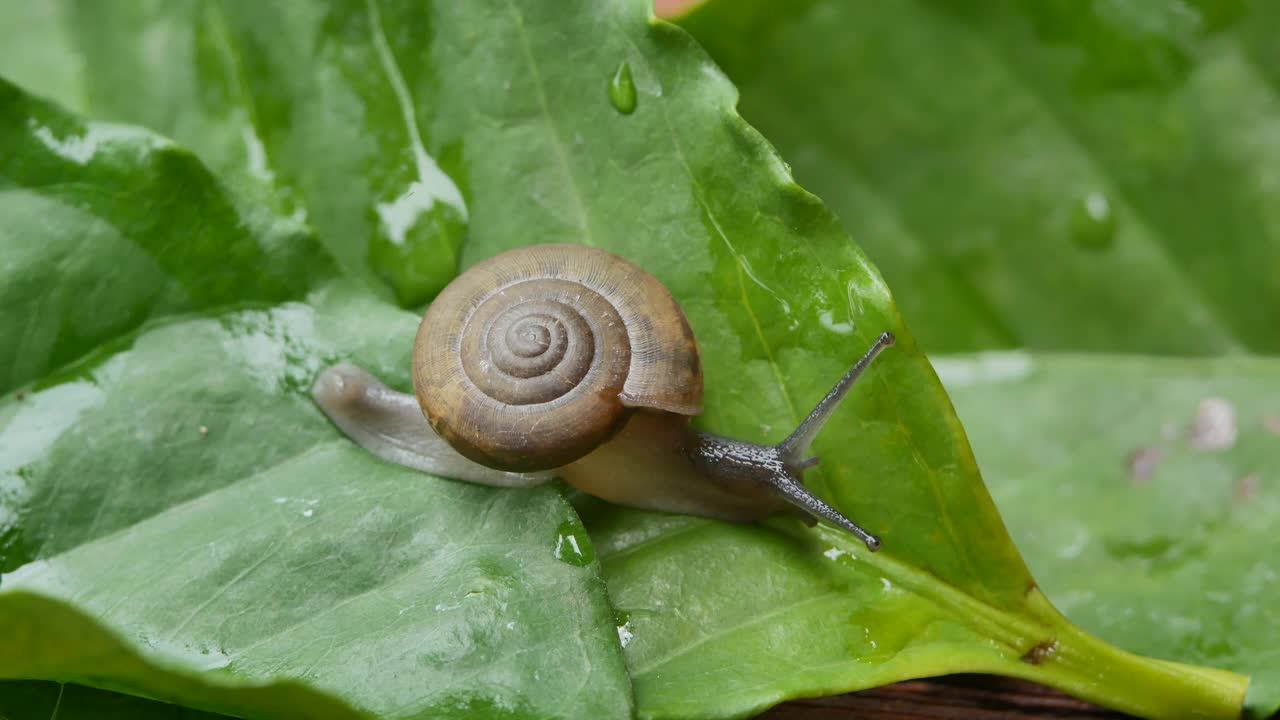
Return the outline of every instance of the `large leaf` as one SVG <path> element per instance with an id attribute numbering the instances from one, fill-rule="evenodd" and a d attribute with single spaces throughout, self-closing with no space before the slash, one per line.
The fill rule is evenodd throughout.
<path id="1" fill-rule="evenodd" d="M 254 64 L 253 81 L 285 85 L 335 43 L 364 43 L 347 52 L 422 58 L 423 74 L 386 94 L 438 100 L 412 103 L 414 125 L 430 129 L 430 149 L 456 147 L 470 216 L 463 265 L 509 247 L 543 241 L 577 241 L 614 249 L 656 273 L 681 300 L 702 343 L 709 392 L 702 426 L 753 440 L 778 440 L 880 331 L 894 330 L 901 343 L 884 356 L 815 447 L 825 462 L 810 484 L 885 539 L 884 553 L 870 557 L 841 534 L 787 522 L 749 527 L 586 505 L 583 510 L 603 552 L 613 600 L 627 614 L 621 632 L 644 716 L 741 715 L 793 696 L 850 689 L 904 677 L 980 669 L 1038 679 L 1117 707 L 1158 717 L 1233 716 L 1243 697 L 1241 677 L 1127 656 L 1068 626 L 1036 589 L 990 502 L 950 404 L 877 275 L 819 201 L 795 185 L 771 147 L 735 114 L 736 91 L 681 30 L 651 22 L 644 2 L 546 4 L 494 2 L 290 5 L 287 23 L 246 2 L 217 5 L 221 37 L 237 52 L 291 52 L 293 61 Z M 321 362 L 350 354 L 404 388 L 410 319 L 349 291 L 297 306 L 185 321 L 147 331 L 128 352 L 100 363 L 108 409 L 152 400 L 167 423 L 180 416 L 178 400 L 209 395 L 207 433 L 129 434 L 120 417 L 101 417 L 99 431 L 132 445 L 120 456 L 87 435 L 89 414 L 37 451 L 38 463 L 67 462 L 83 472 L 47 472 L 39 504 L 23 496 L 9 506 L 66 524 L 21 522 L 23 562 L 3 582 L 73 599 L 96 615 L 126 625 L 142 645 L 202 639 L 236 672 L 300 676 L 373 710 L 441 712 L 449 691 L 485 697 L 491 676 L 443 675 L 437 659 L 409 673 L 409 644 L 430 656 L 436 635 L 399 631 L 409 591 L 448 609 L 455 585 L 433 586 L 431 570 L 467 580 L 461 557 L 435 556 L 429 546 L 490 523 L 507 553 L 544 560 L 554 536 L 535 532 L 536 519 L 507 519 L 519 505 L 560 502 L 554 494 L 493 493 L 406 475 L 360 456 L 323 424 L 300 393 Z M 164 511 L 133 524 L 57 488 L 67 482 L 106 498 L 98 470 L 114 457 L 110 480 L 138 464 L 187 481 L 119 496 L 129 508 L 165 500 Z M 601 660 L 599 680 L 554 672 L 556 684 L 518 684 L 544 713 L 551 696 L 578 697 L 617 710 L 623 697 Z M 92 43 L 133 42 L 146 31 L 203 27 L 206 12 L 175 4 L 117 25 L 104 21 Z M 396 527 L 418 526 L 423 544 L 340 568 L 313 560 L 344 557 L 345 538 L 312 529 L 327 507 L 335 532 L 356 532 L 364 547 L 384 547 Z M 602 655 L 614 622 L 584 596 L 572 618 L 583 637 L 571 658 Z M 505 635 L 493 605 L 484 605 L 451 643 L 479 638 L 526 648 L 536 636 Z M 159 40 L 147 50 L 158 72 L 182 76 L 197 60 Z M 66 430 L 77 405 L 49 393 L 93 384 L 73 379 L 23 402 L 67 411 L 48 433 Z M 387 525 L 364 528 L 357 499 L 396 497 Z M 513 653 L 495 673 L 540 672 L 548 653 Z M 324 646 L 333 637 L 357 644 L 367 665 L 342 666 Z M 137 541 L 156 553 L 121 571 L 103 565 Z M 199 106 L 174 102 L 173 122 L 218 123 Z M 445 518 L 437 497 L 488 498 Z M 121 106 L 154 99 L 128 84 L 111 84 Z M 154 391 L 179 368 L 189 377 L 179 396 Z M 264 594 L 272 626 L 240 610 Z M 173 539 L 188 525 L 201 545 L 194 552 Z M 284 630 L 292 618 L 319 631 L 319 639 Z M 200 452 L 216 436 L 234 444 L 214 456 Z M 300 138 L 305 154 L 323 157 L 331 148 Z M 195 445 L 194 458 L 170 451 L 169 440 Z M 386 583 L 386 593 L 367 594 L 347 584 Z M 557 625 L 539 629 L 562 639 L 579 637 Z M 197 579 L 158 572 L 174 562 Z M 113 58 L 103 53 L 85 71 L 96 73 Z M 552 584 L 531 564 L 523 577 Z M 255 339 L 242 351 L 233 340 L 243 332 Z M 322 165 L 316 182 L 337 182 Z M 337 116 L 339 104 L 309 110 Z M 412 482 L 427 497 L 404 497 Z"/>
<path id="2" fill-rule="evenodd" d="M 130 347 L 20 400 L 9 398 L 0 407 L 7 538 L 0 609 L 0 677 L 75 680 L 228 712 L 273 717 L 336 715 L 333 701 L 298 702 L 287 684 L 272 693 L 217 691 L 219 684 L 290 677 L 324 688 L 381 717 L 442 717 L 484 710 L 517 716 L 626 717 L 629 691 L 596 564 L 566 562 L 556 543 L 577 524 L 573 512 L 554 489 L 503 492 L 425 476 L 375 460 L 336 435 L 305 392 L 321 365 L 348 356 L 404 384 L 415 319 L 358 293 L 338 288 L 302 305 L 233 312 L 214 318 L 177 321 L 142 333 Z M 56 603 L 29 592 L 62 598 L 128 638 L 132 651 Z M 199 683 L 173 675 L 206 670 Z"/>
<path id="3" fill-rule="evenodd" d="M 803 182 L 830 204 L 896 289 L 906 317 L 932 353 L 1005 347 L 1198 354 L 1280 351 L 1280 187 L 1273 170 L 1280 162 L 1278 4 L 1185 1 L 1146 3 L 1015 0 L 909 0 L 887 4 L 830 0 L 783 4 L 754 0 L 716 0 L 695 11 L 685 23 L 743 90 L 743 114 L 778 145 Z"/>
<path id="4" fill-rule="evenodd" d="M 1252 673 L 1250 706 L 1260 718 L 1280 709 L 1280 579 L 1274 559 L 1280 555 L 1280 488 L 1275 470 L 1280 462 L 1280 360 L 1248 359 L 1204 361 L 1116 357 L 996 355 L 936 361 L 969 433 L 997 500 L 1044 588 L 1076 623 L 1131 650 Z"/>
<path id="5" fill-rule="evenodd" d="M 130 323 L 184 309 L 297 295 L 332 265 L 303 227 L 277 240 L 275 226 L 247 224 L 199 162 L 167 141 L 134 127 L 86 125 L 3 84 L 3 138 L 10 148 L 0 174 L 17 185 L 4 196 L 15 209 L 0 227 L 8 277 L 39 280 L 23 287 L 6 281 L 2 316 L 22 322 L 37 339 L 88 316 L 98 334 L 72 349 L 108 341 L 99 351 L 0 401 L 0 573 L 0 678 L 74 680 L 237 714 L 272 717 L 358 716 L 348 703 L 390 718 L 498 712 L 521 716 L 626 717 L 630 693 L 597 564 L 568 562 L 556 543 L 578 526 L 572 510 L 554 489 L 504 493 L 424 476 L 375 461 L 338 438 L 306 393 L 321 366 L 350 356 L 403 383 L 416 319 L 344 285 L 311 297 L 312 304 L 226 311 L 208 319 L 171 318 L 130 335 Z M 257 686 L 284 677 L 340 693 L 346 703 L 292 681 Z M 136 231 L 118 241 L 108 232 L 116 226 Z M 15 358 L 41 350 L 18 343 Z"/>

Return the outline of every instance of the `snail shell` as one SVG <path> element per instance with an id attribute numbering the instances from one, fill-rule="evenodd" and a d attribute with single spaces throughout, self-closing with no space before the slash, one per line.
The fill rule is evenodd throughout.
<path id="1" fill-rule="evenodd" d="M 701 413 L 703 382 L 698 346 L 682 309 L 657 279 L 632 263 L 600 249 L 567 245 L 541 245 L 509 251 L 475 265 L 449 285 L 430 306 L 421 323 L 413 351 L 413 378 L 416 395 L 433 429 L 464 456 L 483 465 L 509 471 L 526 472 L 561 467 L 581 458 L 616 434 L 636 408 L 647 408 L 689 417 Z"/>

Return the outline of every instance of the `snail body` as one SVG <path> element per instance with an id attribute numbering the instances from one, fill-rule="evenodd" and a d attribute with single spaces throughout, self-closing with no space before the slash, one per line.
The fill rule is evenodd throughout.
<path id="1" fill-rule="evenodd" d="M 394 391 L 360 368 L 343 364 L 324 371 L 312 391 L 317 403 L 344 433 L 382 459 L 437 475 L 489 485 L 513 487 L 537 485 L 558 477 L 590 494 L 621 505 L 750 522 L 787 508 L 811 521 L 817 516 L 855 534 L 874 550 L 880 541 L 802 487 L 802 473 L 818 459 L 803 457 L 817 432 L 861 373 L 894 337 L 885 333 L 786 440 L 776 445 L 759 445 L 705 433 L 689 426 L 691 418 L 701 412 L 703 382 L 697 341 L 678 303 L 653 275 L 607 251 L 572 245 L 540 245 L 507 252 L 475 265 L 446 287 L 424 314 L 413 351 L 414 397 Z"/>

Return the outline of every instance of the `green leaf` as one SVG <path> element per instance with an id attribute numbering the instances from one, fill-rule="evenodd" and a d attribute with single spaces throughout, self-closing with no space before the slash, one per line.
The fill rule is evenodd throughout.
<path id="1" fill-rule="evenodd" d="M 86 124 L 5 84 L 0 100 L 6 202 L 15 209 L 0 226 L 8 278 L 38 281 L 6 290 L 0 316 L 37 339 L 91 317 L 97 334 L 67 346 L 67 355 L 105 341 L 96 352 L 0 402 L 0 645 L 0 678 L 71 680 L 240 715 L 275 717 L 359 717 L 348 703 L 386 717 L 468 715 L 615 717 L 629 716 L 630 694 L 597 563 L 571 565 L 556 558 L 556 541 L 578 521 L 555 489 L 505 493 L 425 476 L 378 462 L 339 438 L 306 394 L 320 367 L 350 356 L 405 384 L 415 319 L 346 286 L 329 287 L 303 304 L 218 312 L 208 318 L 173 317 L 184 310 L 289 297 L 331 271 L 331 263 L 304 228 L 249 224 L 199 162 L 159 136 L 128 126 Z M 41 349 L 28 341 L 14 357 Z M 149 315 L 157 320 L 130 334 Z"/>
<path id="2" fill-rule="evenodd" d="M 0 78 L 0 222 L 0 247 L 6 248 L 0 268 L 0 362 L 0 391 L 11 389 L 79 357 L 105 341 L 136 328 L 149 317 L 240 302 L 287 300 L 300 297 L 334 268 L 304 226 L 278 220 L 249 208 L 242 208 L 198 160 L 163 137 L 138 128 L 83 121 L 46 102 L 31 98 Z"/>
<path id="3" fill-rule="evenodd" d="M 308 221 L 347 272 L 387 283 L 402 305 L 420 305 L 457 273 L 457 252 L 467 234 L 468 205 L 458 143 L 441 141 L 421 110 L 444 101 L 433 70 L 432 23 L 416 2 L 261 3 L 250 0 L 210 3 L 197 0 L 147 0 L 121 8 L 89 0 L 64 0 L 43 11 L 17 9 L 16 31 L 34 25 L 50 36 L 65 38 L 71 52 L 39 51 L 61 59 L 71 55 L 79 69 L 79 84 L 54 79 L 65 103 L 93 117 L 143 125 L 165 133 L 193 150 L 234 187 L 265 199 L 280 216 Z M 0 58 L 0 73 L 42 90 L 47 73 L 20 51 Z"/>
<path id="4" fill-rule="evenodd" d="M 223 712 L 271 717 L 338 716 L 344 706 L 293 684 L 267 691 L 217 691 L 218 686 L 292 677 L 381 717 L 458 716 L 481 711 L 513 717 L 622 717 L 628 714 L 629 691 L 597 564 L 578 567 L 556 559 L 555 546 L 564 523 L 577 523 L 567 503 L 553 488 L 507 492 L 434 478 L 377 461 L 338 436 L 305 392 L 321 366 L 349 357 L 404 385 L 415 319 L 350 289 L 337 288 L 301 304 L 172 322 L 141 333 L 124 349 L 39 392 L 0 404 L 5 523 L 0 620 L 0 677 L 67 680 L 116 688 Z M 53 598 L 62 598 L 114 631 L 106 634 Z"/>
<path id="5" fill-rule="evenodd" d="M 778 441 L 882 330 L 900 336 L 814 447 L 824 462 L 809 484 L 884 539 L 885 551 L 869 556 L 842 534 L 783 521 L 749 527 L 584 504 L 622 622 L 620 633 L 599 598 L 592 565 L 571 575 L 547 555 L 555 539 L 538 521 L 573 519 L 558 494 L 483 490 L 424 478 L 378 464 L 339 440 L 301 393 L 321 364 L 350 356 L 405 389 L 411 320 L 350 290 L 291 306 L 178 321 L 142 334 L 129 353 L 106 359 L 89 381 L 55 386 L 25 402 L 61 412 L 57 438 L 36 460 L 68 464 L 44 476 L 45 496 L 19 499 L 22 563 L 3 583 L 66 597 L 64 582 L 76 582 L 75 604 L 110 622 L 122 612 L 143 653 L 173 653 L 173 635 L 188 666 L 201 649 L 230 660 L 226 672 L 301 677 L 366 709 L 445 712 L 451 692 L 473 697 L 518 683 L 533 706 L 515 705 L 517 714 L 562 712 L 552 703 L 580 697 L 581 713 L 626 712 L 615 638 L 624 638 L 640 716 L 741 716 L 785 699 L 946 672 L 982 670 L 1036 679 L 1122 709 L 1158 717 L 1233 717 L 1244 697 L 1243 677 L 1128 656 L 1070 627 L 1039 593 L 998 518 L 942 386 L 902 322 L 885 284 L 819 201 L 796 185 L 770 145 L 735 114 L 736 91 L 685 33 L 650 19 L 645 2 L 391 4 L 366 1 L 272 11 L 245 2 L 217 5 L 218 22 L 237 57 L 283 54 L 304 68 L 330 51 L 421 59 L 411 92 L 415 125 L 430 130 L 427 150 L 459 147 L 457 168 L 443 165 L 466 191 L 468 224 L 463 266 L 511 247 L 549 241 L 583 242 L 617 251 L 658 275 L 685 307 L 703 348 L 708 398 L 700 426 L 749 440 Z M 570 603 L 531 602 L 519 609 L 540 621 L 535 635 L 507 635 L 490 596 L 461 631 L 440 636 L 435 615 L 404 631 L 399 611 L 457 603 L 476 560 L 432 553 L 440 543 L 479 532 L 503 541 L 479 556 Z M 206 19 L 174 4 L 121 31 L 103 19 L 101 37 L 78 42 L 121 45 L 123 72 L 98 55 L 91 72 L 134 74 L 129 47 L 145 28 L 157 28 L 151 63 L 180 78 L 196 61 L 162 39 L 198 36 Z M 508 662 L 472 679 L 440 669 L 453 648 L 473 642 Z M 278 113 L 333 123 L 343 105 L 308 106 L 298 94 L 272 87 Z M 323 165 L 331 146 L 302 134 L 295 152 L 312 158 L 316 183 L 360 183 Z M 115 391 L 72 423 L 78 398 L 48 395 L 61 388 L 100 385 Z M 125 420 L 153 401 L 161 433 L 134 432 Z M 109 511 L 114 502 L 167 507 L 134 524 Z M 254 80 L 304 72 L 285 62 L 253 62 Z M 552 668 L 537 639 L 560 640 L 569 659 Z M 111 479 L 145 486 L 108 493 L 99 472 L 111 460 Z M 363 524 L 360 500 L 386 502 L 372 527 Z M 636 98 L 617 101 L 625 63 Z M 355 644 L 357 652 L 324 655 L 333 638 Z M 129 104 L 129 83 L 106 83 L 121 105 Z M 341 217 L 368 216 L 372 200 L 365 196 Z M 315 637 L 284 630 L 301 619 L 316 629 Z M 330 247 L 348 240 L 317 224 Z M 124 569 L 107 565 L 122 553 L 137 560 Z M 401 91 L 387 86 L 377 97 L 399 103 Z M 433 255 L 447 276 L 455 258 Z M 198 549 L 175 540 L 189 532 Z M 365 553 L 343 555 L 352 541 Z"/>
<path id="6" fill-rule="evenodd" d="M 1280 605 L 1280 579 L 1271 560 L 1280 554 L 1275 528 L 1280 521 L 1280 487 L 1273 471 L 1280 456 L 1280 361 L 1271 359 L 1166 360 L 1148 358 L 1013 354 L 935 359 L 1011 530 L 1046 590 L 1064 612 L 1083 627 L 1132 651 L 1252 673 L 1249 706 L 1259 718 L 1280 710 Z M 1231 404 L 1235 417 L 1207 424 L 1221 400 Z M 1204 449 L 1214 426 L 1223 429 L 1221 449 Z"/>
<path id="7" fill-rule="evenodd" d="M 334 717 L 344 720 L 358 720 L 365 717 L 341 701 L 295 682 L 279 682 L 261 688 L 226 678 L 195 677 L 190 664 L 186 672 L 165 668 L 162 663 L 149 662 L 123 645 L 120 639 L 105 631 L 98 621 L 57 600 L 20 591 L 0 592 L 0 626 L 7 643 L 0 656 L 0 677 L 75 677 L 196 706 L 217 707 L 244 716 L 263 715 L 286 718 Z M 48 692 L 39 692 L 37 684 L 12 682 L 0 685 L 5 692 L 4 705 L 13 704 L 18 715 L 28 713 L 50 697 Z M 110 698 L 106 709 L 117 703 L 129 711 L 163 712 L 165 708 L 157 703 L 129 702 L 102 691 L 87 694 L 92 698 Z M 63 717 L 62 705 L 66 690 L 57 687 L 51 710 L 43 717 Z M 73 691 L 67 714 L 75 716 L 77 699 L 87 693 Z M 205 668 L 218 665 L 218 658 L 203 657 L 193 666 Z"/>
<path id="8" fill-rule="evenodd" d="M 182 706 L 163 703 L 78 685 L 31 681 L 0 681 L 0 716 L 12 720 L 47 720 L 54 718 L 65 720 L 136 720 L 141 717 L 150 720 L 222 720 L 225 716 L 195 710 Z"/>
<path id="9" fill-rule="evenodd" d="M 1017 610 L 996 609 L 938 580 L 928 568 L 915 568 L 881 555 L 867 555 L 861 546 L 837 532 L 821 527 L 815 535 L 793 527 L 731 527 L 689 518 L 658 520 L 633 511 L 580 506 L 604 563 L 611 598 L 623 614 L 629 664 L 642 717 L 744 717 L 788 698 L 826 695 L 877 686 L 908 678 L 963 672 L 985 672 L 1029 679 L 1148 718 L 1236 717 L 1245 692 L 1244 679 L 1225 672 L 1135 657 L 1102 643 L 1060 618 L 1034 584 Z"/>
<path id="10" fill-rule="evenodd" d="M 799 4 L 713 0 L 684 21 L 743 91 L 742 113 L 776 144 L 804 183 L 827 201 L 894 287 L 905 316 L 931 353 L 1025 346 L 1038 349 L 1197 354 L 1280 351 L 1275 325 L 1280 295 L 1280 188 L 1273 173 L 1280 160 L 1280 66 L 1275 63 L 1280 5 L 1263 2 L 1175 2 L 1165 3 L 911 0 L 886 4 L 818 0 Z"/>

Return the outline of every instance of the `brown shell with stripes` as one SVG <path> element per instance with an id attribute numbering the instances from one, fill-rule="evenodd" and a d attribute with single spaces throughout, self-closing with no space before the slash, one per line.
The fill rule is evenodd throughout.
<path id="1" fill-rule="evenodd" d="M 415 393 L 432 427 L 461 454 L 483 465 L 508 471 L 529 472 L 561 467 L 585 456 L 620 430 L 634 410 L 645 408 L 687 417 L 701 413 L 703 384 L 698 345 L 682 309 L 661 282 L 634 264 L 607 251 L 576 245 L 551 244 L 511 250 L 473 266 L 444 289 L 424 315 L 412 352 Z"/>

